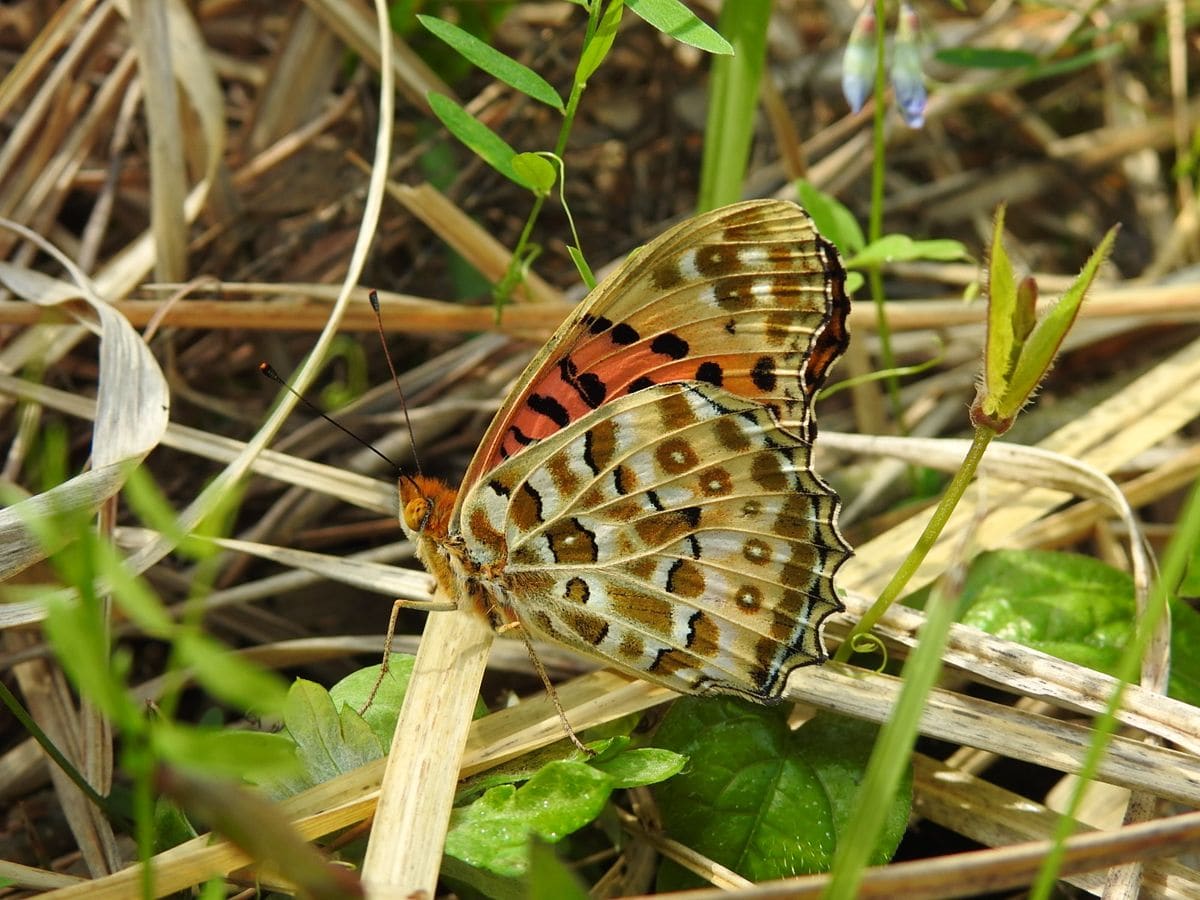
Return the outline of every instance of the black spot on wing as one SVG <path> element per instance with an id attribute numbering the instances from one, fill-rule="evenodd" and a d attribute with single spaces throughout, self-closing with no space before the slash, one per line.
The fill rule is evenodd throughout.
<path id="1" fill-rule="evenodd" d="M 587 326 L 590 333 L 594 335 L 600 334 L 612 327 L 612 321 L 602 316 L 595 316 L 588 314 L 583 319 L 583 323 Z"/>
<path id="2" fill-rule="evenodd" d="M 697 381 L 702 381 L 717 387 L 721 387 L 723 383 L 723 371 L 721 367 L 718 363 L 712 361 L 708 361 L 701 364 L 697 369 L 695 377 Z"/>
<path id="3" fill-rule="evenodd" d="M 527 446 L 535 442 L 535 439 L 528 437 L 518 426 L 510 426 L 508 431 L 509 435 L 514 441 L 523 446 Z"/>
<path id="4" fill-rule="evenodd" d="M 565 356 L 558 364 L 562 380 L 571 387 L 588 407 L 594 409 L 601 405 L 606 398 L 607 392 L 606 386 L 599 376 L 590 372 L 578 373 L 578 368 L 570 356 Z"/>
<path id="5" fill-rule="evenodd" d="M 526 402 L 529 408 L 533 411 L 548 418 L 560 428 L 569 424 L 570 418 L 568 412 L 555 398 L 540 394 L 531 394 Z"/>
<path id="6" fill-rule="evenodd" d="M 645 376 L 641 376 L 633 380 L 627 387 L 627 393 L 631 394 L 644 389 L 654 386 L 655 382 L 651 379 Z"/>
<path id="7" fill-rule="evenodd" d="M 612 329 L 611 335 L 614 342 L 619 345 L 628 345 L 640 340 L 640 335 L 636 329 L 624 322 L 616 324 Z"/>
<path id="8" fill-rule="evenodd" d="M 756 387 L 765 392 L 771 392 L 775 390 L 777 381 L 774 358 L 768 356 L 762 356 L 755 363 L 751 372 L 751 378 Z"/>
<path id="9" fill-rule="evenodd" d="M 654 353 L 667 356 L 672 359 L 680 359 L 686 356 L 689 350 L 689 343 L 672 332 L 666 332 L 657 336 L 651 341 L 650 348 Z"/>

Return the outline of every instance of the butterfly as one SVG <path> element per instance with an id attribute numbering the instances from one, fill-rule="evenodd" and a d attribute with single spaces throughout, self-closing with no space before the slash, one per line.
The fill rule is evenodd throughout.
<path id="1" fill-rule="evenodd" d="M 834 574 L 851 552 L 835 525 L 840 499 L 811 468 L 814 396 L 848 342 L 845 273 L 835 247 L 819 235 L 807 213 L 793 202 L 762 200 L 736 204 L 686 220 L 641 249 L 587 297 L 528 365 L 489 426 L 457 492 L 442 480 L 420 475 L 400 478 L 401 524 L 421 561 L 450 597 L 471 605 L 498 629 L 516 627 L 682 693 L 727 693 L 764 703 L 778 700 L 791 670 L 826 658 L 821 629 L 828 616 L 844 608 L 833 588 Z"/>

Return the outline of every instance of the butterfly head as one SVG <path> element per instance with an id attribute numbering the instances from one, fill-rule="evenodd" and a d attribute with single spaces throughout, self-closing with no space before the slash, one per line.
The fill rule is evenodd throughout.
<path id="1" fill-rule="evenodd" d="M 424 538 L 438 540 L 448 536 L 450 517 L 456 500 L 456 492 L 439 479 L 419 475 L 413 476 L 402 475 L 399 481 L 400 513 L 400 523 L 407 536 L 414 541 Z"/>

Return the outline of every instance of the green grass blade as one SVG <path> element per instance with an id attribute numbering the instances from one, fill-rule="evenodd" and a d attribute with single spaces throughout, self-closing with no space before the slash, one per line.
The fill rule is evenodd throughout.
<path id="1" fill-rule="evenodd" d="M 731 40 L 736 52 L 731 56 L 720 56 L 714 60 L 698 206 L 702 212 L 740 199 L 742 183 L 750 149 L 760 81 L 765 58 L 766 34 L 771 8 L 771 0 L 741 0 L 736 4 L 725 4 L 718 25 Z"/>

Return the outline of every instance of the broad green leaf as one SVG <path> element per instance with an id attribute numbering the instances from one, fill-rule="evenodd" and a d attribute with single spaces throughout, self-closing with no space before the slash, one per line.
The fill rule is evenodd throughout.
<path id="1" fill-rule="evenodd" d="M 600 66 L 610 51 L 619 27 L 621 17 L 624 10 L 623 0 L 611 0 L 595 32 L 582 51 L 575 75 L 575 85 L 585 84 Z"/>
<path id="2" fill-rule="evenodd" d="M 557 176 L 555 167 L 546 159 L 535 153 L 520 153 L 515 155 L 512 163 L 514 171 L 540 196 L 548 194 L 553 187 Z"/>
<path id="3" fill-rule="evenodd" d="M 546 765 L 564 758 L 564 748 L 568 748 L 566 758 L 572 761 L 584 762 L 612 778 L 614 789 L 642 786 L 660 782 L 678 773 L 687 763 L 687 758 L 670 751 L 651 747 L 630 749 L 631 740 L 627 735 L 598 740 L 587 740 L 587 745 L 594 755 L 588 758 L 564 740 L 537 752 L 529 753 L 473 777 L 459 792 L 458 799 L 475 795 L 498 785 L 516 783 L 529 780 Z"/>
<path id="4" fill-rule="evenodd" d="M 241 657 L 206 635 L 190 631 L 182 631 L 177 636 L 175 646 L 180 662 L 191 669 L 196 681 L 214 697 L 241 710 L 252 712 L 260 716 L 274 716 L 282 710 L 287 691 L 286 683 L 277 675 Z"/>
<path id="5" fill-rule="evenodd" d="M 294 743 L 283 735 L 245 730 L 198 728 L 165 721 L 155 722 L 151 733 L 153 747 L 164 760 L 175 766 L 213 777 L 244 779 L 254 782 L 265 779 L 272 780 L 284 773 L 295 774 L 300 768 Z"/>
<path id="6" fill-rule="evenodd" d="M 377 737 L 382 748 L 389 748 L 410 678 L 415 657 L 405 654 L 393 653 L 383 681 L 379 682 L 380 665 L 374 665 L 356 671 L 345 677 L 331 688 L 329 693 L 336 707 L 340 709 L 345 706 L 355 711 L 363 710 L 361 716 Z M 477 699 L 474 718 L 487 714 L 486 706 Z M 368 707 L 367 703 L 373 689 L 375 694 Z"/>
<path id="7" fill-rule="evenodd" d="M 517 876 L 526 872 L 528 841 L 533 834 L 553 843 L 589 823 L 600 813 L 612 790 L 612 779 L 585 763 L 560 761 L 549 763 L 521 788 L 505 785 L 491 789 L 472 804 L 453 810 L 445 845 L 446 853 L 464 862 L 502 876 Z"/>
<path id="8" fill-rule="evenodd" d="M 733 53 L 733 48 L 722 36 L 707 25 L 679 0 L 626 0 L 626 4 L 631 11 L 663 33 L 681 42 L 710 53 L 728 55 Z"/>
<path id="9" fill-rule="evenodd" d="M 1003 550 L 980 554 L 972 564 L 962 589 L 963 623 L 1111 675 L 1133 628 L 1133 588 L 1130 576 L 1088 557 L 1060 552 Z"/>
<path id="10" fill-rule="evenodd" d="M 860 720 L 823 712 L 792 733 L 796 747 L 814 767 L 829 798 L 838 840 L 844 839 L 861 781 L 878 734 L 877 726 Z M 881 865 L 891 860 L 905 833 L 911 808 L 912 792 L 912 775 L 910 767 L 895 798 L 891 802 L 886 823 L 870 864 Z"/>
<path id="11" fill-rule="evenodd" d="M 322 686 L 304 679 L 297 679 L 288 692 L 283 718 L 288 733 L 296 745 L 298 757 L 301 761 L 310 784 L 318 784 L 382 757 L 387 747 L 353 706 L 345 704 L 338 708 L 330 694 Z"/>
<path id="12" fill-rule="evenodd" d="M 808 181 L 801 179 L 795 185 L 801 204 L 812 218 L 820 234 L 834 244 L 844 256 L 848 257 L 862 250 L 866 243 L 861 227 L 849 209 L 831 195 L 821 191 Z"/>
<path id="13" fill-rule="evenodd" d="M 1200 614 L 1185 601 L 1176 599 L 1171 605 L 1171 664 L 1169 686 L 1169 696 L 1195 706 L 1200 705 Z"/>
<path id="14" fill-rule="evenodd" d="M 451 99 L 434 91 L 426 95 L 432 111 L 449 131 L 460 141 L 500 173 L 519 185 L 532 190 L 532 186 L 524 182 L 513 168 L 512 161 L 516 153 L 501 137 Z"/>
<path id="15" fill-rule="evenodd" d="M 564 112 L 563 102 L 553 87 L 535 72 L 516 60 L 495 49 L 468 32 L 449 22 L 428 15 L 417 15 L 417 19 L 429 31 L 452 47 L 466 59 L 484 71 L 517 90 L 559 111 Z"/>
<path id="16" fill-rule="evenodd" d="M 935 58 L 940 62 L 953 66 L 988 69 L 1011 69 L 1027 67 L 1038 62 L 1038 57 L 1028 52 L 998 48 L 970 47 L 950 47 L 935 52 Z"/>
<path id="17" fill-rule="evenodd" d="M 653 788 L 669 836 L 755 881 L 828 870 L 835 848 L 835 816 L 820 774 L 794 740 L 782 712 L 731 699 L 682 698 L 673 704 L 655 735 L 655 744 L 690 757 L 687 771 Z M 663 870 L 658 887 L 660 891 L 696 884 L 689 875 Z"/>

